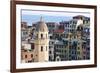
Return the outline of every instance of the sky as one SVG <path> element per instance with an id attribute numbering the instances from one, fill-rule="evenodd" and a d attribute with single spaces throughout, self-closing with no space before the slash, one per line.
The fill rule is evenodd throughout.
<path id="1" fill-rule="evenodd" d="M 62 21 L 66 21 L 73 18 L 71 17 L 64 16 L 66 17 L 62 16 L 51 16 L 39 15 L 22 15 L 22 21 L 28 22 L 29 26 L 30 25 L 33 23 L 40 21 L 40 17 L 42 16 L 43 20 L 46 22 L 57 22 L 58 23 Z"/>
<path id="2" fill-rule="evenodd" d="M 23 22 L 27 22 L 29 26 L 30 25 L 33 25 L 31 24 L 39 21 L 40 21 L 40 17 L 42 16 L 43 20 L 46 22 L 54 22 L 58 23 L 62 21 L 66 21 L 71 20 L 73 16 L 82 15 L 88 17 L 89 17 L 89 13 L 85 13 L 73 12 L 61 12 L 47 11 L 40 11 L 26 10 L 22 10 L 21 13 L 21 21 Z"/>

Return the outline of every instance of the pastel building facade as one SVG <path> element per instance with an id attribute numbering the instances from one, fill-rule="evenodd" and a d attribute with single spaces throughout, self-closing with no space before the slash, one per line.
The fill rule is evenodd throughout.
<path id="1" fill-rule="evenodd" d="M 54 22 L 47 22 L 45 23 L 42 18 L 41 18 L 39 22 L 35 23 L 30 27 L 26 25 L 28 23 L 24 23 L 23 22 L 24 26 L 21 31 L 22 33 L 22 37 L 21 35 L 22 40 L 22 44 L 21 55 L 22 62 L 28 63 L 31 62 L 41 62 L 56 61 L 60 61 L 77 60 L 83 60 L 90 59 L 90 18 L 88 17 L 83 16 L 79 15 L 72 18 L 71 20 L 67 21 L 63 21 L 58 23 L 58 24 Z M 27 34 L 24 34 L 25 33 Z"/>
<path id="2" fill-rule="evenodd" d="M 69 21 L 65 21 L 61 22 L 60 23 L 64 25 L 64 31 L 61 33 L 56 33 L 55 32 L 54 37 L 58 39 L 59 42 L 60 40 L 60 44 L 55 44 L 55 49 L 54 47 L 55 51 L 55 61 L 57 56 L 58 60 L 64 61 L 65 60 L 81 60 L 90 59 L 90 26 L 89 28 L 90 24 L 90 19 L 89 17 L 79 16 L 81 15 L 73 17 L 73 19 Z M 59 52 L 59 48 L 60 50 L 65 50 L 64 48 L 61 48 L 64 47 L 64 46 L 61 47 L 61 43 L 63 45 L 64 45 L 64 41 L 65 43 L 66 41 L 66 51 L 65 52 L 68 51 L 67 54 L 66 53 L 64 54 L 64 51 L 63 53 L 60 51 Z M 68 56 L 64 58 L 62 58 L 61 54 L 65 55 Z M 58 46 L 60 47 L 56 47 L 56 45 Z M 59 54 L 59 58 L 58 56 Z"/>

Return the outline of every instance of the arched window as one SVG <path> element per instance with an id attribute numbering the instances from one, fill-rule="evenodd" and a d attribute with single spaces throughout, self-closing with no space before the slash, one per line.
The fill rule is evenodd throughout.
<path id="1" fill-rule="evenodd" d="M 33 54 L 31 54 L 31 58 L 33 58 Z"/>
<path id="2" fill-rule="evenodd" d="M 41 46 L 41 53 L 43 50 L 43 46 Z"/>
<path id="3" fill-rule="evenodd" d="M 25 55 L 25 58 L 27 58 L 27 55 Z"/>
<path id="4" fill-rule="evenodd" d="M 41 40 L 43 38 L 43 34 L 41 34 Z"/>

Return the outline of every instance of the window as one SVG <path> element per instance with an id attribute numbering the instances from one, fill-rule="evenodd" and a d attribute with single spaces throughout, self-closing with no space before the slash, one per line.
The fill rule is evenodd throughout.
<path id="1" fill-rule="evenodd" d="M 83 59 L 85 59 L 85 56 L 83 56 Z"/>
<path id="2" fill-rule="evenodd" d="M 75 60 L 75 56 L 72 56 L 72 60 Z"/>
<path id="3" fill-rule="evenodd" d="M 73 37 L 76 38 L 76 36 Z"/>
<path id="4" fill-rule="evenodd" d="M 72 51 L 72 54 L 74 54 L 74 51 Z"/>
<path id="5" fill-rule="evenodd" d="M 63 54 L 63 50 L 61 50 L 62 52 Z"/>
<path id="6" fill-rule="evenodd" d="M 31 44 L 31 48 L 33 51 L 34 47 L 34 43 Z"/>
<path id="7" fill-rule="evenodd" d="M 87 50 L 89 51 L 90 49 L 88 46 Z"/>
<path id="8" fill-rule="evenodd" d="M 51 62 L 52 59 L 49 55 L 49 59 Z"/>
<path id="9" fill-rule="evenodd" d="M 23 31 L 23 35 L 26 35 L 27 34 L 26 30 L 24 33 Z"/>
<path id="10" fill-rule="evenodd" d="M 36 53 L 36 58 L 38 56 Z"/>
<path id="11" fill-rule="evenodd" d="M 25 58 L 27 58 L 27 55 L 25 55 Z"/>
<path id="12" fill-rule="evenodd" d="M 85 24 L 85 20 L 83 20 L 83 24 Z"/>
<path id="13" fill-rule="evenodd" d="M 57 60 L 58 61 L 59 61 L 58 57 Z"/>
<path id="14" fill-rule="evenodd" d="M 43 46 L 41 46 L 41 53 L 43 50 Z"/>
<path id="15" fill-rule="evenodd" d="M 33 60 L 29 60 L 28 63 L 31 63 L 32 61 Z"/>
<path id="16" fill-rule="evenodd" d="M 43 34 L 41 34 L 41 38 L 43 38 Z"/>
<path id="17" fill-rule="evenodd" d="M 43 30 L 44 32 L 44 29 Z"/>
<path id="18" fill-rule="evenodd" d="M 52 36 L 50 36 L 50 39 L 52 39 Z"/>
<path id="19" fill-rule="evenodd" d="M 47 45 L 46 47 L 46 52 L 47 50 Z"/>
<path id="20" fill-rule="evenodd" d="M 37 33 L 37 37 L 38 39 L 38 35 Z"/>
<path id="21" fill-rule="evenodd" d="M 51 46 L 48 47 L 51 48 Z"/>
<path id="22" fill-rule="evenodd" d="M 31 54 L 31 58 L 33 58 L 33 54 Z"/>
<path id="23" fill-rule="evenodd" d="M 80 56 L 79 58 L 78 56 L 78 60 L 81 60 Z"/>
<path id="24" fill-rule="evenodd" d="M 65 27 L 67 27 L 67 24 L 65 24 Z"/>
<path id="25" fill-rule="evenodd" d="M 75 21 L 75 24 L 77 24 L 77 21 Z"/>
<path id="26" fill-rule="evenodd" d="M 78 51 L 77 54 L 80 55 L 80 51 Z"/>
<path id="27" fill-rule="evenodd" d="M 88 23 L 87 19 L 86 21 L 86 25 Z"/>
<path id="28" fill-rule="evenodd" d="M 51 43 L 54 44 L 54 42 Z"/>
<path id="29" fill-rule="evenodd" d="M 78 47 L 78 50 L 80 50 L 80 47 Z"/>
<path id="30" fill-rule="evenodd" d="M 68 50 L 65 50 L 65 54 L 67 51 Z"/>
<path id="31" fill-rule="evenodd" d="M 90 59 L 90 57 L 86 57 L 86 59 Z"/>
<path id="32" fill-rule="evenodd" d="M 48 52 L 51 54 L 51 51 Z"/>

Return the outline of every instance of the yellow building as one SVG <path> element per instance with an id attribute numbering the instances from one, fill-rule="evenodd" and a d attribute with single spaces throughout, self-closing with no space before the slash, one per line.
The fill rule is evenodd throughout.
<path id="1" fill-rule="evenodd" d="M 47 26 L 43 20 L 42 17 L 41 18 L 36 27 L 36 37 L 34 41 L 35 48 L 34 51 L 34 61 L 39 62 L 47 62 L 49 59 L 49 41 L 48 34 L 48 30 Z"/>

